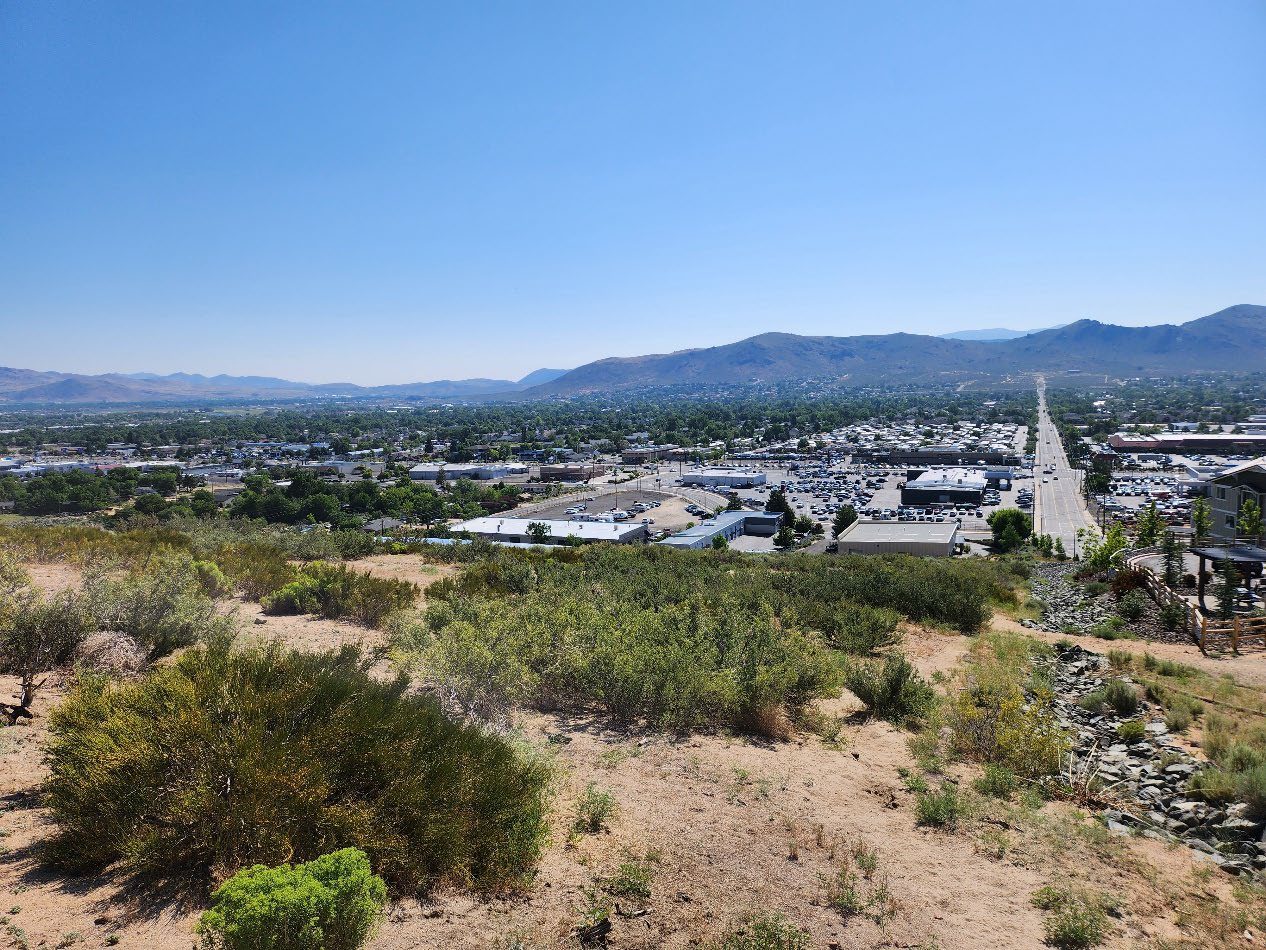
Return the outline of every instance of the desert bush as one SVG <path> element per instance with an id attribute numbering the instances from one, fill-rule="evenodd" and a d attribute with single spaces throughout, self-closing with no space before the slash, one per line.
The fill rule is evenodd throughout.
<path id="1" fill-rule="evenodd" d="M 901 616 L 896 610 L 871 607 L 859 604 L 848 604 L 840 610 L 834 629 L 828 636 L 832 645 L 848 653 L 861 656 L 870 655 L 883 648 L 894 645 L 899 638 L 896 632 Z"/>
<path id="2" fill-rule="evenodd" d="M 1019 784 L 1016 774 L 1004 766 L 992 764 L 985 764 L 983 774 L 973 782 L 973 788 L 979 793 L 988 797 L 1000 799 L 1009 799 L 1015 792 Z"/>
<path id="3" fill-rule="evenodd" d="M 1172 733 L 1184 733 L 1193 723 L 1194 715 L 1190 706 L 1182 705 L 1167 709 L 1165 717 L 1166 728 Z"/>
<path id="4" fill-rule="evenodd" d="M 381 683 L 368 674 L 368 664 L 354 648 L 326 654 L 301 654 L 270 644 L 235 651 L 223 637 L 185 652 L 174 664 L 153 670 L 142 680 L 122 684 L 91 676 L 76 686 L 50 718 L 48 804 L 58 828 L 52 856 L 66 866 L 88 869 L 119 862 L 159 875 L 223 877 L 249 865 L 308 859 L 348 846 L 364 850 L 387 881 L 408 892 L 442 880 L 493 888 L 518 877 L 534 863 L 543 835 L 547 769 L 514 750 L 504 739 L 448 720 L 429 697 L 409 694 L 406 678 Z"/>
<path id="5" fill-rule="evenodd" d="M 14 586 L 0 606 L 0 672 L 18 678 L 19 695 L 15 703 L 0 703 L 0 712 L 12 726 L 19 719 L 33 719 L 31 707 L 49 672 L 69 660 L 92 627 L 92 620 L 81 598 L 69 590 L 47 597 Z"/>
<path id="6" fill-rule="evenodd" d="M 1110 680 L 1101 687 L 1083 697 L 1078 704 L 1088 711 L 1099 714 L 1110 710 L 1120 717 L 1128 717 L 1137 714 L 1140 701 L 1137 688 L 1131 684 L 1120 680 Z"/>
<path id="7" fill-rule="evenodd" d="M 616 800 L 610 792 L 599 789 L 591 782 L 578 802 L 576 818 L 573 825 L 576 830 L 586 833 L 594 834 L 606 829 L 608 821 L 614 816 L 616 809 Z"/>
<path id="8" fill-rule="evenodd" d="M 386 887 L 382 879 L 372 873 L 369 860 L 364 853 L 350 847 L 295 866 L 266 867 L 260 864 L 238 872 L 212 894 L 210 909 L 202 915 L 198 928 L 205 950 L 356 950 L 373 934 L 380 920 L 386 899 Z"/>
<path id="9" fill-rule="evenodd" d="M 728 930 L 718 943 L 709 945 L 712 950 L 808 950 L 808 935 L 801 929 L 793 925 L 780 915 L 771 914 L 753 917 Z"/>
<path id="10" fill-rule="evenodd" d="M 351 617 L 369 626 L 377 626 L 390 614 L 413 606 L 419 594 L 417 586 L 405 581 L 378 577 L 351 569 L 344 565 L 315 561 L 299 568 L 296 578 L 262 599 L 265 612 L 277 614 L 313 613 L 329 619 Z"/>
<path id="11" fill-rule="evenodd" d="M 851 667 L 846 674 L 846 685 L 866 706 L 869 714 L 899 725 L 917 721 L 925 717 L 935 702 L 934 690 L 901 654 L 891 654 L 881 664 L 858 664 Z"/>
<path id="12" fill-rule="evenodd" d="M 1101 596 L 1106 593 L 1111 589 L 1109 584 L 1101 581 L 1089 581 L 1084 586 L 1084 590 L 1087 596 L 1093 598 Z"/>
<path id="13" fill-rule="evenodd" d="M 82 588 L 85 604 L 97 627 L 126 634 L 147 650 L 152 661 L 211 636 L 227 633 L 235 627 L 235 620 L 218 612 L 214 601 L 205 592 L 191 561 L 174 556 L 149 562 L 139 562 L 134 571 L 90 572 Z"/>
<path id="14" fill-rule="evenodd" d="M 1142 740 L 1146 733 L 1144 722 L 1136 719 L 1132 719 L 1121 723 L 1117 726 L 1116 733 L 1119 740 L 1124 743 L 1134 743 Z"/>
<path id="15" fill-rule="evenodd" d="M 1088 950 L 1105 942 L 1109 931 L 1109 920 L 1101 899 L 1085 894 L 1048 886 L 1040 889 L 1033 895 L 1032 902 L 1035 906 L 1048 912 L 1044 925 L 1046 943 L 1061 950 Z"/>
<path id="16" fill-rule="evenodd" d="M 915 811 L 918 824 L 932 827 L 955 828 L 966 810 L 956 785 L 947 781 L 942 783 L 938 789 L 916 793 Z"/>
<path id="17" fill-rule="evenodd" d="M 211 561 L 194 559 L 190 566 L 192 572 L 202 592 L 212 598 L 224 596 L 231 592 L 232 584 L 217 564 Z"/>
<path id="18" fill-rule="evenodd" d="M 1027 701 L 1020 687 L 1013 683 L 999 683 L 962 691 L 947 710 L 947 721 L 957 750 L 978 760 L 1004 766 L 1019 776 L 1034 778 L 1052 774 L 1058 770 L 1069 747 L 1069 740 L 1047 700 Z"/>

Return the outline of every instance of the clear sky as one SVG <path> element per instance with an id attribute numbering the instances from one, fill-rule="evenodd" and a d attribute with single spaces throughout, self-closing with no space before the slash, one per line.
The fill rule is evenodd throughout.
<path id="1" fill-rule="evenodd" d="M 1266 303 L 1266 1 L 1066 0 L 1059 2 L 742 2 L 564 2 L 334 3 L 3 0 L 0 4 L 0 365 L 83 372 L 129 371 L 261 373 L 313 381 L 398 382 L 471 376 L 516 377 L 538 367 L 720 343 L 771 330 L 826 334 L 1040 327 L 1088 316 L 1116 323 L 1180 322 L 1237 303 Z"/>

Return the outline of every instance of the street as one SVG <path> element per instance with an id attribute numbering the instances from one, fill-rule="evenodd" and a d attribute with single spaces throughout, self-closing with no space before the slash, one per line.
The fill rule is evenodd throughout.
<path id="1" fill-rule="evenodd" d="M 1067 553 L 1071 556 L 1075 555 L 1076 532 L 1083 528 L 1096 529 L 1085 507 L 1080 490 L 1082 472 L 1071 468 L 1059 434 L 1049 414 L 1045 396 L 1045 379 L 1038 377 L 1037 382 L 1039 422 L 1036 442 L 1034 526 L 1035 533 L 1048 534 L 1061 540 Z"/>

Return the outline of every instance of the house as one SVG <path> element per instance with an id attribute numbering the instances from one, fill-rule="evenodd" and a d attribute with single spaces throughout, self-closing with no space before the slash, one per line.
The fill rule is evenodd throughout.
<path id="1" fill-rule="evenodd" d="M 1244 501 L 1252 499 L 1260 506 L 1266 503 L 1266 456 L 1233 466 L 1209 478 L 1209 499 L 1212 517 L 1211 535 L 1221 540 L 1235 540 L 1238 516 Z"/>

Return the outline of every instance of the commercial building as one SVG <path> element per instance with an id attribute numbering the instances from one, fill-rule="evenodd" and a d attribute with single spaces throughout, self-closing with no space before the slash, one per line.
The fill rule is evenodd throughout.
<path id="1" fill-rule="evenodd" d="M 946 522 L 856 521 L 837 538 L 838 553 L 867 555 L 902 554 L 929 557 L 946 557 L 954 554 L 958 544 L 958 528 L 954 522 Z"/>
<path id="2" fill-rule="evenodd" d="M 745 535 L 770 537 L 777 533 L 782 517 L 781 513 L 765 512 L 725 511 L 710 519 L 659 542 L 663 545 L 684 549 L 703 549 L 711 547 L 717 537 L 723 538 L 728 542 Z"/>
<path id="3" fill-rule="evenodd" d="M 580 542 L 597 542 L 632 543 L 645 541 L 648 537 L 647 526 L 640 523 L 534 519 L 487 516 L 473 519 L 453 526 L 452 531 L 472 534 L 491 541 L 505 543 L 534 543 L 561 544 L 573 539 Z M 544 525 L 546 533 L 545 539 L 539 541 L 528 528 L 534 524 Z"/>
<path id="4" fill-rule="evenodd" d="M 1213 523 L 1211 529 L 1212 536 L 1221 540 L 1235 540 L 1238 515 L 1245 500 L 1254 500 L 1259 506 L 1266 505 L 1266 456 L 1252 461 L 1231 467 L 1209 478 L 1209 499 Z"/>
<path id="5" fill-rule="evenodd" d="M 410 478 L 414 480 L 437 481 L 441 475 L 445 481 L 465 478 L 477 480 L 497 480 L 527 474 L 527 466 L 519 463 L 453 463 L 449 464 L 425 463 L 413 466 L 410 470 Z"/>
<path id="6" fill-rule="evenodd" d="M 764 472 L 748 469 L 718 468 L 705 468 L 683 473 L 681 479 L 682 485 L 693 485 L 709 488 L 743 488 L 766 484 L 766 476 Z"/>
<path id="7" fill-rule="evenodd" d="M 603 475 L 606 471 L 606 467 L 599 464 L 588 464 L 575 463 L 571 464 L 543 464 L 540 468 L 540 480 L 548 482 L 567 482 L 586 481 Z"/>
<path id="8" fill-rule="evenodd" d="M 669 458 L 680 447 L 674 444 L 643 444 L 631 446 L 623 450 L 621 454 L 621 461 L 626 464 L 637 464 Z"/>
<path id="9" fill-rule="evenodd" d="M 1017 451 L 993 448 L 953 447 L 904 448 L 882 448 L 862 449 L 852 453 L 852 461 L 864 463 L 909 466 L 937 466 L 970 464 L 996 466 L 1002 465 L 1017 466 L 1021 464 L 1021 457 Z"/>
<path id="10" fill-rule="evenodd" d="M 983 471 L 959 468 L 927 470 L 906 482 L 901 491 L 902 504 L 909 506 L 946 505 L 981 505 L 988 482 Z"/>
<path id="11" fill-rule="evenodd" d="M 1109 437 L 1108 443 L 1116 452 L 1132 454 L 1142 453 L 1240 455 L 1260 456 L 1266 451 L 1266 432 L 1249 432 L 1238 434 L 1226 432 L 1204 433 L 1182 432 L 1164 432 L 1156 434 L 1117 433 Z"/>

